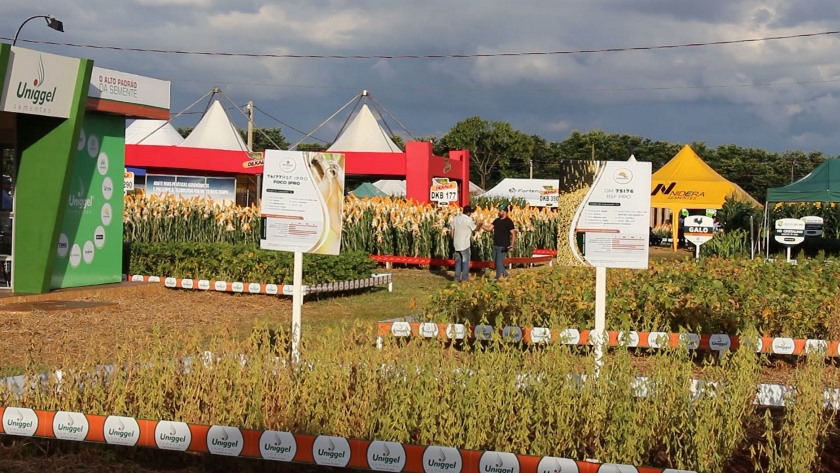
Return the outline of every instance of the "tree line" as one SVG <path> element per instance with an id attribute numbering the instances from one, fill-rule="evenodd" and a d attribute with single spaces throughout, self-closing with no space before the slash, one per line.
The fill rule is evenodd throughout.
<path id="1" fill-rule="evenodd" d="M 458 122 L 442 137 L 423 137 L 418 140 L 432 142 L 435 155 L 445 155 L 449 150 L 468 149 L 471 154 L 471 180 L 484 189 L 489 189 L 505 177 L 557 179 L 563 160 L 627 160 L 632 153 L 639 161 L 651 161 L 654 172 L 676 155 L 685 144 L 651 140 L 640 136 L 609 133 L 597 130 L 584 133 L 575 131 L 561 141 L 549 141 L 540 136 L 523 133 L 505 122 L 484 120 L 476 116 Z M 702 142 L 688 143 L 705 162 L 725 178 L 739 185 L 759 202 L 763 202 L 768 188 L 786 185 L 804 176 L 829 157 L 818 151 L 808 152 L 790 150 L 779 153 L 753 148 L 745 148 L 734 144 L 711 147 Z M 279 127 L 255 129 L 253 150 L 287 149 L 290 145 Z M 304 143 L 297 146 L 296 150 L 325 151 L 331 144 Z M 398 135 L 391 138 L 404 150 L 404 139 Z M 183 137 L 190 132 L 191 128 L 178 128 Z M 246 132 L 240 129 L 244 140 Z"/>

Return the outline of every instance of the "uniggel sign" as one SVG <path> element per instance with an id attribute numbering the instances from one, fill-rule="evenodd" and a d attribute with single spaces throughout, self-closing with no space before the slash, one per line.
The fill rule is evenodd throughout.
<path id="1" fill-rule="evenodd" d="M 5 79 L 5 83 L 0 100 L 0 111 L 64 118 L 69 118 L 80 63 L 79 59 L 55 55 L 17 47 L 11 47 L 11 58 Z"/>

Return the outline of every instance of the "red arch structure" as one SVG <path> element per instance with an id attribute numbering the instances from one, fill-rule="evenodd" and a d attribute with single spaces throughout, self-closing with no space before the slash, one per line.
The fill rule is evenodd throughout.
<path id="1" fill-rule="evenodd" d="M 407 142 L 405 153 L 377 152 L 345 152 L 346 175 L 372 176 L 406 179 L 406 198 L 423 203 L 430 203 L 430 189 L 433 177 L 445 177 L 459 182 L 459 205 L 463 206 L 469 203 L 470 150 L 452 150 L 444 157 L 434 155 L 431 142 Z M 149 173 L 222 175 L 251 174 L 262 174 L 263 166 L 252 159 L 248 152 L 172 146 L 142 145 L 126 145 L 126 166 L 145 169 Z"/>

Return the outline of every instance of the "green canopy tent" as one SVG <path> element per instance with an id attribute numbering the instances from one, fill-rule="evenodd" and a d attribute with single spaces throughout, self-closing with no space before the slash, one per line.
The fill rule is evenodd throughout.
<path id="1" fill-rule="evenodd" d="M 768 188 L 766 202 L 840 202 L 840 159 L 833 158 L 825 161 L 807 175 L 799 180 L 786 186 L 775 188 Z"/>
<path id="2" fill-rule="evenodd" d="M 825 161 L 807 175 L 797 181 L 786 186 L 768 189 L 764 214 L 765 225 L 769 226 L 769 203 L 794 202 L 840 202 L 840 158 L 833 158 Z M 768 227 L 766 251 L 769 258 L 769 246 L 770 232 Z"/>
<path id="3" fill-rule="evenodd" d="M 387 194 L 383 192 L 372 184 L 365 182 L 360 185 L 355 189 L 349 192 L 356 197 L 361 198 L 366 198 L 383 196 L 387 196 Z"/>

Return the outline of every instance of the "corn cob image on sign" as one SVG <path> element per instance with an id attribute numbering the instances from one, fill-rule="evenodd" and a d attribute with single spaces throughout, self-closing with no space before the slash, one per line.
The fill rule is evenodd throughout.
<path id="1" fill-rule="evenodd" d="M 262 249 L 336 255 L 340 252 L 342 225 L 342 208 L 344 197 L 345 158 L 343 154 L 332 153 L 267 150 L 265 158 L 261 207 L 261 214 L 264 219 L 260 243 Z"/>

